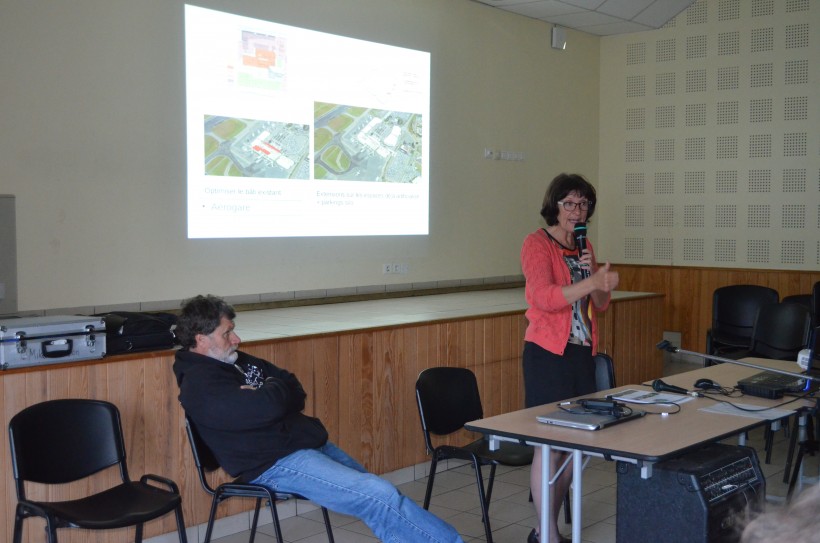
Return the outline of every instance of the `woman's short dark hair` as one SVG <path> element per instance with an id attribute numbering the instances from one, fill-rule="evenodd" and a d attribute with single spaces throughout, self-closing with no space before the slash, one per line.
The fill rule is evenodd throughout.
<path id="1" fill-rule="evenodd" d="M 235 311 L 232 306 L 219 297 L 210 294 L 206 296 L 200 295 L 183 302 L 175 331 L 177 337 L 183 349 L 187 350 L 196 345 L 196 336 L 200 334 L 207 335 L 211 333 L 220 325 L 222 316 L 232 321 L 235 317 Z"/>
<path id="2" fill-rule="evenodd" d="M 558 202 L 567 197 L 570 193 L 575 192 L 581 197 L 587 199 L 589 203 L 589 208 L 587 214 L 587 221 L 593 216 L 596 200 L 596 192 L 594 187 L 582 176 L 578 174 L 573 174 L 561 173 L 552 180 L 545 194 L 540 213 L 549 227 L 557 224 L 558 220 L 559 209 Z"/>

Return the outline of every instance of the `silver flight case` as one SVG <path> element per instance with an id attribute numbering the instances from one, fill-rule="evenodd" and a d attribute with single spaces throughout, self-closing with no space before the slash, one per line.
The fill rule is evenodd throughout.
<path id="1" fill-rule="evenodd" d="M 42 317 L 12 318 L 0 320 L 0 370 L 37 366 L 101 358 L 105 355 L 106 345 L 105 322 L 101 317 L 85 316 L 46 316 Z"/>

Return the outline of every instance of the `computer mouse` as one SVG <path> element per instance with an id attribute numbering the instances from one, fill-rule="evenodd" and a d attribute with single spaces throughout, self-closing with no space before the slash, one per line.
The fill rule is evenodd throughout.
<path id="1" fill-rule="evenodd" d="M 702 378 L 697 380 L 694 384 L 695 388 L 708 390 L 709 389 L 720 389 L 721 385 L 710 379 L 706 378 Z"/>

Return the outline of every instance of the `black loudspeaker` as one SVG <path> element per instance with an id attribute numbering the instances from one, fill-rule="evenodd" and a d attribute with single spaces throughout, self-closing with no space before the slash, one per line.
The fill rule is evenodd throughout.
<path id="1" fill-rule="evenodd" d="M 651 477 L 642 478 L 640 467 L 624 462 L 617 462 L 617 543 L 678 543 L 739 542 L 740 531 L 738 527 L 750 512 L 758 512 L 763 506 L 765 495 L 765 479 L 760 469 L 756 453 L 752 448 L 714 443 L 678 457 L 652 465 Z"/>

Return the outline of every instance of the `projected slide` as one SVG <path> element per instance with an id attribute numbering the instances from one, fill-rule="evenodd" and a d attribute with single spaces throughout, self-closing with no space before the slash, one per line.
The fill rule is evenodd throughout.
<path id="1" fill-rule="evenodd" d="M 318 179 L 340 179 L 360 181 L 379 181 L 401 183 L 416 182 L 421 174 L 422 146 L 422 124 L 420 115 L 330 104 L 316 103 L 314 175 Z"/>
<path id="2" fill-rule="evenodd" d="M 185 10 L 186 52 L 188 237 L 197 238 L 305 236 L 422 235 L 428 234 L 429 198 L 429 53 L 312 31 L 186 5 Z"/>

